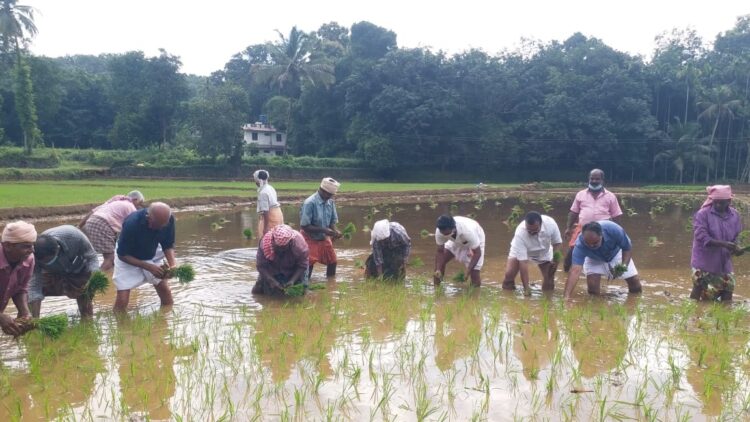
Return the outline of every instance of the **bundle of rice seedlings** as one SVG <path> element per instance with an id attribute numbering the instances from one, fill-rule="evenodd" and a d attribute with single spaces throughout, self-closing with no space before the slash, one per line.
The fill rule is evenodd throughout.
<path id="1" fill-rule="evenodd" d="M 616 265 L 615 265 L 612 271 L 613 278 L 617 278 L 624 274 L 627 270 L 627 266 L 621 263 L 620 263 Z"/>
<path id="2" fill-rule="evenodd" d="M 424 229 L 422 229 L 420 233 L 421 238 L 426 238 L 430 236 L 431 234 L 428 230 Z"/>
<path id="3" fill-rule="evenodd" d="M 313 283 L 315 284 L 311 284 L 308 286 L 308 290 L 319 290 L 326 289 L 326 285 L 322 283 Z"/>
<path id="4" fill-rule="evenodd" d="M 167 278 L 171 278 L 174 277 L 178 278 L 178 282 L 181 284 L 186 284 L 194 280 L 195 276 L 195 270 L 191 264 L 183 264 L 167 271 Z"/>
<path id="5" fill-rule="evenodd" d="M 453 276 L 452 281 L 461 283 L 465 281 L 465 274 L 463 269 L 461 269 L 458 273 Z"/>
<path id="6" fill-rule="evenodd" d="M 357 229 L 353 222 L 349 222 L 345 227 L 342 232 L 343 237 L 347 240 L 351 240 L 351 239 L 353 235 L 357 230 Z"/>
<path id="7" fill-rule="evenodd" d="M 411 259 L 409 265 L 410 266 L 414 268 L 420 268 L 424 266 L 424 264 L 423 260 L 419 257 L 415 257 Z"/>
<path id="8" fill-rule="evenodd" d="M 553 262 L 557 263 L 561 261 L 563 256 L 561 252 L 559 251 L 555 251 L 553 254 Z"/>
<path id="9" fill-rule="evenodd" d="M 302 284 L 295 284 L 284 289 L 285 294 L 290 297 L 299 297 L 303 296 L 305 292 L 304 285 Z"/>
<path id="10" fill-rule="evenodd" d="M 44 335 L 53 339 L 59 338 L 68 326 L 68 320 L 66 314 L 59 314 L 41 318 L 33 321 L 33 326 L 37 329 Z"/>
<path id="11" fill-rule="evenodd" d="M 96 294 L 103 293 L 108 289 L 109 285 L 109 279 L 105 273 L 101 271 L 95 271 L 91 276 L 89 280 L 88 284 L 84 292 L 84 296 L 91 300 Z"/>
<path id="12" fill-rule="evenodd" d="M 252 229 L 250 228 L 245 228 L 243 231 L 243 235 L 244 235 L 246 239 L 250 240 L 253 239 L 254 234 Z"/>

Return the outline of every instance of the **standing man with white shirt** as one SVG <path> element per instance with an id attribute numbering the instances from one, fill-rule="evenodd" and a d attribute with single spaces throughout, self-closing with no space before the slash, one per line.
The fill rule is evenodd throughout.
<path id="1" fill-rule="evenodd" d="M 525 295 L 530 295 L 529 278 L 529 260 L 537 264 L 543 277 L 542 290 L 554 290 L 554 277 L 559 261 L 555 259 L 555 252 L 559 251 L 562 241 L 560 230 L 554 219 L 548 216 L 533 211 L 526 214 L 525 219 L 517 227 L 511 245 L 506 268 L 505 276 L 502 287 L 507 290 L 515 290 L 515 277 L 520 272 Z"/>
<path id="2" fill-rule="evenodd" d="M 445 272 L 446 264 L 454 257 L 466 267 L 465 274 L 471 278 L 472 285 L 478 288 L 481 284 L 481 276 L 480 272 L 483 265 L 485 252 L 485 234 L 479 223 L 470 218 L 458 216 L 442 215 L 437 219 L 435 238 L 438 246 L 435 257 L 435 271 L 433 279 L 436 286 L 440 284 Z"/>

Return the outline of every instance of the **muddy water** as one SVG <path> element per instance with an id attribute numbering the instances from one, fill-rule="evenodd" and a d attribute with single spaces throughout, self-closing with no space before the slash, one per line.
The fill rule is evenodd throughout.
<path id="1" fill-rule="evenodd" d="M 616 418 L 675 420 L 748 417 L 748 320 L 742 304 L 750 294 L 746 276 L 750 258 L 736 258 L 737 287 L 734 308 L 697 305 L 688 300 L 691 232 L 685 229 L 697 201 L 684 199 L 626 199 L 624 224 L 635 246 L 634 259 L 644 282 L 643 296 L 628 296 L 623 282 L 608 285 L 602 298 L 589 298 L 580 280 L 574 304 L 562 304 L 563 273 L 558 273 L 555 293 L 547 296 L 536 288 L 531 298 L 499 290 L 512 231 L 504 222 L 515 205 L 526 211 L 546 209 L 563 227 L 570 198 L 495 198 L 456 204 L 446 203 L 339 205 L 341 223 L 355 222 L 359 230 L 386 216 L 404 225 L 413 239 L 412 258 L 420 258 L 424 265 L 411 265 L 406 286 L 363 282 L 361 265 L 368 253 L 369 232 L 359 231 L 352 240 L 338 241 L 339 267 L 336 281 L 326 280 L 322 266 L 315 269 L 312 280 L 327 286 L 301 299 L 282 301 L 252 296 L 250 290 L 257 276 L 254 265 L 257 240 L 244 240 L 242 229 L 256 226 L 256 214 L 249 209 L 178 214 L 177 260 L 194 264 L 199 277 L 187 286 L 173 285 L 175 307 L 161 311 L 153 288 L 142 287 L 132 296 L 130 317 L 117 320 L 111 314 L 113 291 L 96 300 L 96 321 L 79 325 L 73 300 L 53 298 L 44 301 L 42 314 L 68 312 L 75 325 L 55 343 L 33 334 L 18 342 L 0 338 L 0 417 L 6 419 L 114 419 L 250 420 L 394 419 L 505 420 L 523 419 L 582 420 Z M 436 217 L 443 212 L 474 216 L 482 225 L 488 238 L 481 290 L 450 282 L 438 291 L 426 282 L 432 270 L 435 238 L 419 236 L 423 228 L 432 234 Z M 287 221 L 298 222 L 297 206 L 284 208 Z M 541 277 L 534 268 L 530 275 L 538 284 Z M 452 263 L 447 278 L 460 269 Z"/>

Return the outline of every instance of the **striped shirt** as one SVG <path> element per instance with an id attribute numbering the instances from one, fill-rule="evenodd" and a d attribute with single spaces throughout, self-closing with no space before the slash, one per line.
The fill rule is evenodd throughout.
<path id="1" fill-rule="evenodd" d="M 411 251 L 411 241 L 404 227 L 400 224 L 396 222 L 390 222 L 390 236 L 382 241 L 373 241 L 372 250 L 373 259 L 376 265 L 384 265 L 383 250 L 386 249 L 397 250 L 406 262 Z"/>

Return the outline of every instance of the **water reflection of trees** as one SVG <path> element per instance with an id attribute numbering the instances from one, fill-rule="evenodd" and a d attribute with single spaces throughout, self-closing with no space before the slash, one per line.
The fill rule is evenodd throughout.
<path id="1" fill-rule="evenodd" d="M 513 351 L 523 367 L 523 375 L 530 380 L 536 380 L 539 372 L 548 366 L 557 350 L 560 336 L 557 319 L 551 302 L 546 300 L 516 301 L 507 303 L 503 308 L 505 315 L 512 327 L 513 341 Z"/>
<path id="2" fill-rule="evenodd" d="M 630 294 L 625 301 L 621 304 L 606 297 L 598 298 L 592 298 L 584 304 L 575 306 L 566 313 L 562 328 L 568 339 L 573 353 L 579 366 L 580 374 L 585 377 L 590 378 L 613 369 L 620 367 L 628 349 L 628 327 L 635 312 L 638 297 Z"/>
<path id="3" fill-rule="evenodd" d="M 437 367 L 443 371 L 449 370 L 456 360 L 477 355 L 482 337 L 483 310 L 480 304 L 479 290 L 472 290 L 456 297 L 448 298 L 442 297 L 434 303 L 435 331 L 435 359 Z"/>
<path id="4" fill-rule="evenodd" d="M 14 373 L 10 370 L 5 374 L 0 375 L 0 408 L 8 411 L 7 418 L 12 420 L 16 417 L 26 420 L 39 420 L 71 417 L 74 409 L 86 408 L 95 388 L 97 375 L 104 372 L 104 363 L 99 353 L 100 333 L 96 326 L 91 323 L 84 323 L 73 326 L 60 338 L 54 341 L 44 337 L 38 332 L 30 333 L 20 340 L 26 347 L 28 368 L 20 372 Z"/>
<path id="5" fill-rule="evenodd" d="M 171 418 L 170 401 L 174 395 L 176 380 L 174 365 L 176 351 L 168 341 L 168 328 L 165 312 L 160 310 L 150 315 L 130 317 L 122 316 L 117 323 L 118 333 L 116 337 L 117 345 L 116 355 L 123 413 L 131 415 L 140 415 L 150 420 L 166 420 Z"/>

